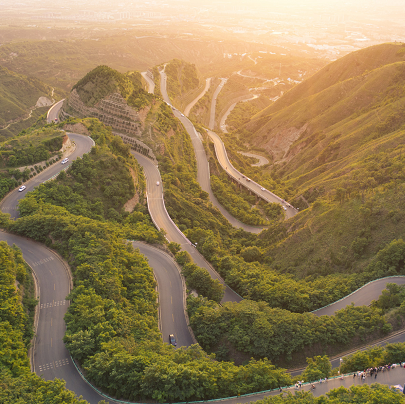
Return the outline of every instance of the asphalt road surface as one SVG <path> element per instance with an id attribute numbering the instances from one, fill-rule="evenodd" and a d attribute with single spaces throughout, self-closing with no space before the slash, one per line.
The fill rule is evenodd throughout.
<path id="1" fill-rule="evenodd" d="M 176 109 L 173 110 L 175 116 L 180 120 L 188 133 L 191 139 L 195 153 L 197 164 L 197 180 L 203 190 L 209 194 L 209 198 L 212 203 L 229 222 L 233 227 L 240 228 L 248 232 L 259 234 L 264 228 L 247 225 L 234 218 L 218 201 L 211 190 L 210 181 L 210 171 L 206 153 L 201 140 L 190 120 L 186 116 Z M 161 93 L 165 102 L 171 105 L 171 103 L 166 90 L 166 74 L 161 71 Z"/>
<path id="2" fill-rule="evenodd" d="M 283 207 L 286 217 L 290 218 L 299 212 L 289 204 L 279 197 L 252 180 L 245 176 L 233 167 L 228 158 L 225 146 L 220 137 L 216 133 L 209 130 L 207 132 L 213 142 L 218 160 L 222 168 L 237 182 L 264 200 L 270 203 L 278 203 Z"/>
<path id="3" fill-rule="evenodd" d="M 264 200 L 270 203 L 277 203 L 281 204 L 285 213 L 287 219 L 292 217 L 299 212 L 293 207 L 282 199 L 266 189 L 262 189 L 263 187 L 242 174 L 232 166 L 227 155 L 226 149 L 221 139 L 213 130 L 215 123 L 215 113 L 217 96 L 222 89 L 225 82 L 223 79 L 215 91 L 211 106 L 210 124 L 209 126 L 211 130 L 207 131 L 207 132 L 214 144 L 218 161 L 223 169 L 236 181 Z"/>
<path id="4" fill-rule="evenodd" d="M 55 118 L 57 121 L 59 118 L 59 112 L 63 104 L 64 100 L 63 98 L 62 100 L 61 100 L 53 105 L 48 111 L 47 116 L 47 122 L 50 123 L 55 122 Z"/>
<path id="5" fill-rule="evenodd" d="M 211 84 L 211 78 L 207 78 L 205 87 L 202 93 L 197 97 L 189 104 L 188 104 L 184 110 L 184 114 L 187 118 L 188 117 L 191 110 L 201 98 L 205 95 L 209 88 Z"/>
<path id="6" fill-rule="evenodd" d="M 174 334 L 178 347 L 183 346 L 189 346 L 196 342 L 190 332 L 188 326 L 185 315 L 185 289 L 180 274 L 180 269 L 172 258 L 164 252 L 147 244 L 139 242 L 132 242 L 133 246 L 138 249 L 141 253 L 147 257 L 149 264 L 153 269 L 158 286 L 159 300 L 159 322 L 160 328 L 164 342 L 169 342 L 168 339 L 169 334 Z"/>
<path id="7" fill-rule="evenodd" d="M 369 306 L 373 300 L 378 299 L 382 292 L 385 288 L 388 283 L 395 283 L 399 285 L 405 285 L 405 276 L 393 276 L 373 281 L 365 285 L 344 298 L 328 306 L 319 309 L 313 312 L 315 314 L 318 316 L 327 315 L 331 315 L 335 314 L 335 312 L 344 308 L 352 303 L 356 306 Z"/>
<path id="8" fill-rule="evenodd" d="M 227 79 L 223 78 L 215 91 L 213 95 L 213 98 L 211 102 L 210 114 L 209 127 L 213 131 L 215 127 L 215 120 L 216 102 L 217 98 L 220 92 L 227 81 Z"/>
<path id="9" fill-rule="evenodd" d="M 168 214 L 164 204 L 162 183 L 160 173 L 158 169 L 150 159 L 138 153 L 132 151 L 132 153 L 144 170 L 147 181 L 147 194 L 148 208 L 155 226 L 159 229 L 164 229 L 166 233 L 166 237 L 169 242 L 175 242 L 181 245 L 182 249 L 190 254 L 195 264 L 199 266 L 207 269 L 213 279 L 217 279 L 226 286 L 225 293 L 222 302 L 231 301 L 238 301 L 243 300 L 234 291 L 225 285 L 224 281 L 191 243 L 183 234 L 174 223 Z"/>
<path id="10" fill-rule="evenodd" d="M 238 153 L 239 153 L 246 156 L 255 158 L 259 160 L 259 162 L 255 164 L 252 164 L 252 166 L 257 166 L 257 167 L 269 164 L 269 160 L 263 156 L 251 153 L 243 152 L 239 151 Z"/>
<path id="11" fill-rule="evenodd" d="M 76 158 L 80 157 L 89 152 L 94 144 L 93 140 L 90 137 L 78 134 L 68 133 L 70 140 L 74 142 L 76 146 L 73 152 L 69 156 L 69 162 L 63 165 L 59 162 L 58 162 L 49 167 L 31 179 L 24 183 L 26 189 L 20 193 L 18 189 L 16 189 L 10 192 L 0 203 L 0 210 L 5 213 L 9 213 L 13 219 L 19 216 L 17 208 L 19 200 L 25 197 L 26 193 L 32 191 L 37 186 L 42 183 L 57 175 L 62 169 L 66 169 Z"/>
<path id="12" fill-rule="evenodd" d="M 141 74 L 143 78 L 147 81 L 148 85 L 148 92 L 152 94 L 154 93 L 155 85 L 154 81 L 147 75 L 147 72 L 142 72 Z"/>

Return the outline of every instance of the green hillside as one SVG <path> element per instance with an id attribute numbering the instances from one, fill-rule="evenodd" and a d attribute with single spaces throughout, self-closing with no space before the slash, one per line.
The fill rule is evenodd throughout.
<path id="1" fill-rule="evenodd" d="M 37 79 L 13 72 L 4 67 L 0 66 L 0 130 L 4 129 L 12 123 L 29 117 L 30 110 L 34 108 L 37 102 L 40 97 L 46 97 L 52 100 L 52 88 Z"/>
<path id="2" fill-rule="evenodd" d="M 260 116 L 268 115 L 307 97 L 316 94 L 329 87 L 337 83 L 342 82 L 351 78 L 360 76 L 382 66 L 401 61 L 405 61 L 405 46 L 401 44 L 382 44 L 360 50 L 352 53 L 324 67 L 311 77 L 289 91 L 276 103 L 261 113 Z"/>
<path id="3" fill-rule="evenodd" d="M 281 194 L 302 211 L 293 218 L 263 232 L 257 245 L 262 249 L 268 269 L 260 282 L 250 283 L 248 274 L 238 276 L 239 287 L 249 288 L 253 300 L 265 300 L 274 305 L 278 299 L 273 291 L 273 299 L 268 295 L 273 273 L 288 274 L 306 287 L 297 295 L 301 301 L 296 307 L 306 307 L 305 299 L 323 304 L 327 295 L 332 302 L 370 279 L 404 272 L 403 265 L 391 258 L 387 258 L 405 236 L 401 203 L 405 193 L 404 180 L 405 146 L 405 48 L 401 45 L 386 44 L 369 48 L 349 55 L 327 66 L 311 78 L 295 87 L 278 101 L 251 119 L 242 130 L 236 131 L 228 138 L 236 137 L 253 145 L 266 149 L 273 159 L 273 165 L 263 169 L 256 168 L 249 176 L 263 184 L 272 180 L 286 191 Z M 281 307 L 291 307 L 292 297 L 289 302 L 279 303 Z"/>
<path id="4" fill-rule="evenodd" d="M 91 107 L 110 94 L 114 92 L 119 92 L 127 101 L 129 105 L 139 109 L 149 104 L 151 97 L 143 88 L 141 76 L 139 72 L 131 72 L 126 74 L 122 74 L 115 70 L 107 66 L 98 66 L 83 77 L 72 89 L 76 89 L 81 99 L 86 105 Z"/>
<path id="5" fill-rule="evenodd" d="M 25 181 L 35 176 L 51 164 L 60 158 L 60 150 L 63 144 L 67 139 L 66 133 L 58 129 L 53 125 L 46 125 L 45 119 L 37 121 L 36 125 L 21 132 L 19 135 L 4 142 L 0 143 L 0 198 L 2 198 L 11 190 Z"/>
<path id="6" fill-rule="evenodd" d="M 331 85 L 312 95 L 303 97 L 309 83 L 303 82 L 286 94 L 287 99 L 292 94 L 298 94 L 294 102 L 280 109 L 280 102 L 286 104 L 284 97 L 257 115 L 246 125 L 251 143 L 267 149 L 277 162 L 274 169 L 294 186 L 298 195 L 310 188 L 322 186 L 326 192 L 335 190 L 342 179 L 341 170 L 348 176 L 348 171 L 359 171 L 355 167 L 362 161 L 378 151 L 396 147 L 402 143 L 404 134 L 401 129 L 405 121 L 403 111 L 405 104 L 403 93 L 405 86 L 405 61 L 390 63 L 392 58 L 387 57 L 387 63 L 373 70 L 364 71 L 359 75 L 340 81 L 333 79 Z M 350 62 L 356 66 L 356 60 L 361 58 L 361 52 L 349 55 L 325 68 L 307 81 L 313 81 L 316 75 L 323 84 L 330 78 L 328 72 L 337 70 L 335 64 L 348 66 L 346 70 L 351 71 Z M 380 66 L 386 56 L 385 49 L 392 50 L 393 45 L 382 45 L 364 50 L 366 58 L 372 50 L 380 55 Z M 397 45 L 396 57 L 401 54 L 402 46 Z M 377 64 L 376 57 L 373 62 Z"/>
<path id="7" fill-rule="evenodd" d="M 34 282 L 30 268 L 24 261 L 21 251 L 16 247 L 9 247 L 6 242 L 0 241 L 0 305 L 1 309 L 0 322 L 0 378 L 1 382 L 0 397 L 0 402 L 5 404 L 22 402 L 29 403 L 60 402 L 62 396 L 65 404 L 86 404 L 87 402 L 79 398 L 72 392 L 66 389 L 64 381 L 57 379 L 50 381 L 46 381 L 31 371 L 27 351 L 34 333 L 33 328 L 35 307 L 38 303 L 34 293 Z"/>
<path id="8" fill-rule="evenodd" d="M 199 74 L 194 64 L 188 63 L 182 60 L 174 59 L 165 65 L 165 72 L 167 76 L 167 89 L 169 97 L 171 98 L 175 105 L 182 105 L 194 99 L 196 95 L 196 89 L 201 91 L 200 86 Z"/>

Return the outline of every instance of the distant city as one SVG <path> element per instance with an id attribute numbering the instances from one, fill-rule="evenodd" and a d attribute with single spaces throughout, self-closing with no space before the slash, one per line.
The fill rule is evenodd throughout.
<path id="1" fill-rule="evenodd" d="M 41 1 L 31 0 L 29 10 L 26 4 L 3 0 L 0 4 L 2 11 L 0 18 L 0 24 L 13 24 L 31 27 L 48 24 L 50 28 L 67 24 L 70 29 L 89 28 L 89 23 L 98 25 L 97 29 L 140 30 L 155 34 L 165 31 L 165 34 L 216 38 L 220 36 L 225 40 L 237 40 L 284 48 L 286 53 L 298 53 L 333 60 L 355 50 L 385 42 L 405 42 L 405 13 L 402 2 L 393 0 L 386 2 L 382 7 L 381 2 L 369 1 L 359 1 L 354 5 L 340 5 L 333 0 L 305 2 L 287 1 L 281 5 L 276 2 L 246 1 L 231 2 L 165 0 L 140 2 L 130 1 L 115 2 L 90 0 L 81 2 Z"/>

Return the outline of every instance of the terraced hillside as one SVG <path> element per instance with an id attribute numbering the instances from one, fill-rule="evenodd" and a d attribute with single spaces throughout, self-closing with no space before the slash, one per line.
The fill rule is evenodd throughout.
<path id="1" fill-rule="evenodd" d="M 142 116 L 148 112 L 151 101 L 154 97 L 146 92 L 143 88 L 141 76 L 139 72 L 132 72 L 124 75 L 106 66 L 98 66 L 81 79 L 73 88 L 63 108 L 62 117 L 74 116 L 85 117 L 94 117 L 98 118 L 106 124 L 111 126 L 115 130 L 125 134 L 132 135 L 139 134 L 142 130 Z M 144 114 L 140 111 L 145 109 Z"/>

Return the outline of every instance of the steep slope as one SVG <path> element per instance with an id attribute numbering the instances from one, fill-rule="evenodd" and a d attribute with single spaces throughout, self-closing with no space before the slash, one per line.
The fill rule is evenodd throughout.
<path id="1" fill-rule="evenodd" d="M 386 60 L 386 64 L 372 70 L 363 69 L 361 74 L 341 81 L 333 79 L 332 84 L 312 95 L 302 96 L 317 75 L 319 83 L 311 87 L 324 87 L 329 79 L 328 71 L 338 71 L 339 67 L 347 66 L 346 72 L 350 77 L 356 67 L 355 59 L 361 59 L 361 51 L 333 63 L 312 78 L 293 89 L 285 95 L 297 94 L 296 101 L 282 108 L 278 102 L 253 117 L 246 127 L 250 133 L 250 143 L 264 147 L 272 155 L 279 173 L 291 182 L 299 194 L 321 181 L 329 180 L 326 189 L 335 189 L 337 181 L 330 181 L 337 178 L 336 171 L 360 161 L 374 151 L 376 147 L 381 148 L 381 142 L 387 142 L 385 147 L 394 147 L 403 141 L 401 133 L 383 140 L 381 138 L 400 129 L 405 122 L 402 112 L 405 106 L 404 90 L 405 86 L 405 62 L 401 61 L 392 63 L 393 45 L 388 44 L 364 50 L 365 56 L 369 57 L 371 51 L 380 52 L 380 66 Z M 397 45 L 396 57 L 402 53 L 403 46 Z M 373 59 L 375 65 L 377 61 Z"/>
<path id="2" fill-rule="evenodd" d="M 405 61 L 405 45 L 399 44 L 382 44 L 360 50 L 352 53 L 324 67 L 312 76 L 289 91 L 279 100 L 273 105 L 258 114 L 257 118 L 271 114 L 309 96 L 316 94 L 333 85 L 351 78 L 356 77 L 385 65 L 401 61 Z"/>
<path id="3" fill-rule="evenodd" d="M 98 66 L 81 79 L 73 88 L 61 111 L 61 117 L 64 118 L 71 116 L 86 117 L 95 117 L 99 119 L 104 123 L 111 126 L 116 131 L 131 136 L 138 135 L 142 132 L 143 126 L 143 121 L 150 108 L 150 104 L 154 100 L 154 96 L 146 92 L 143 88 L 140 72 L 131 72 L 124 75 L 106 66 Z"/>
<path id="4" fill-rule="evenodd" d="M 290 202 L 302 211 L 299 215 L 262 233 L 260 245 L 265 251 L 264 255 L 270 268 L 280 274 L 287 273 L 307 285 L 301 297 L 318 295 L 323 290 L 322 296 L 343 296 L 356 285 L 360 285 L 369 280 L 393 274 L 403 274 L 403 257 L 397 244 L 404 238 L 402 204 L 405 192 L 403 181 L 405 177 L 404 163 L 405 141 L 405 47 L 401 44 L 385 44 L 351 54 L 329 65 L 306 82 L 298 85 L 277 102 L 254 117 L 245 127 L 242 140 L 249 139 L 251 144 L 264 147 L 273 156 L 273 166 L 257 172 L 252 178 L 260 181 L 268 176 L 285 185 L 290 191 Z M 276 301 L 276 291 L 269 294 L 270 272 L 262 281 L 250 286 L 251 296 L 256 300 Z M 249 282 L 249 276 L 241 274 L 240 282 Z M 302 302 L 296 307 L 304 307 Z"/>
<path id="5" fill-rule="evenodd" d="M 167 90 L 170 97 L 175 105 L 182 109 L 189 102 L 201 91 L 200 85 L 199 73 L 197 70 L 195 65 L 178 59 L 173 59 L 165 65 L 165 72 L 167 76 Z M 201 85 L 205 85 L 202 80 Z"/>
<path id="6" fill-rule="evenodd" d="M 9 127 L 12 123 L 28 118 L 32 109 L 52 104 L 52 88 L 37 79 L 13 72 L 4 67 L 0 66 L 0 136 L 9 136 L 14 133 L 8 133 L 5 129 Z"/>

